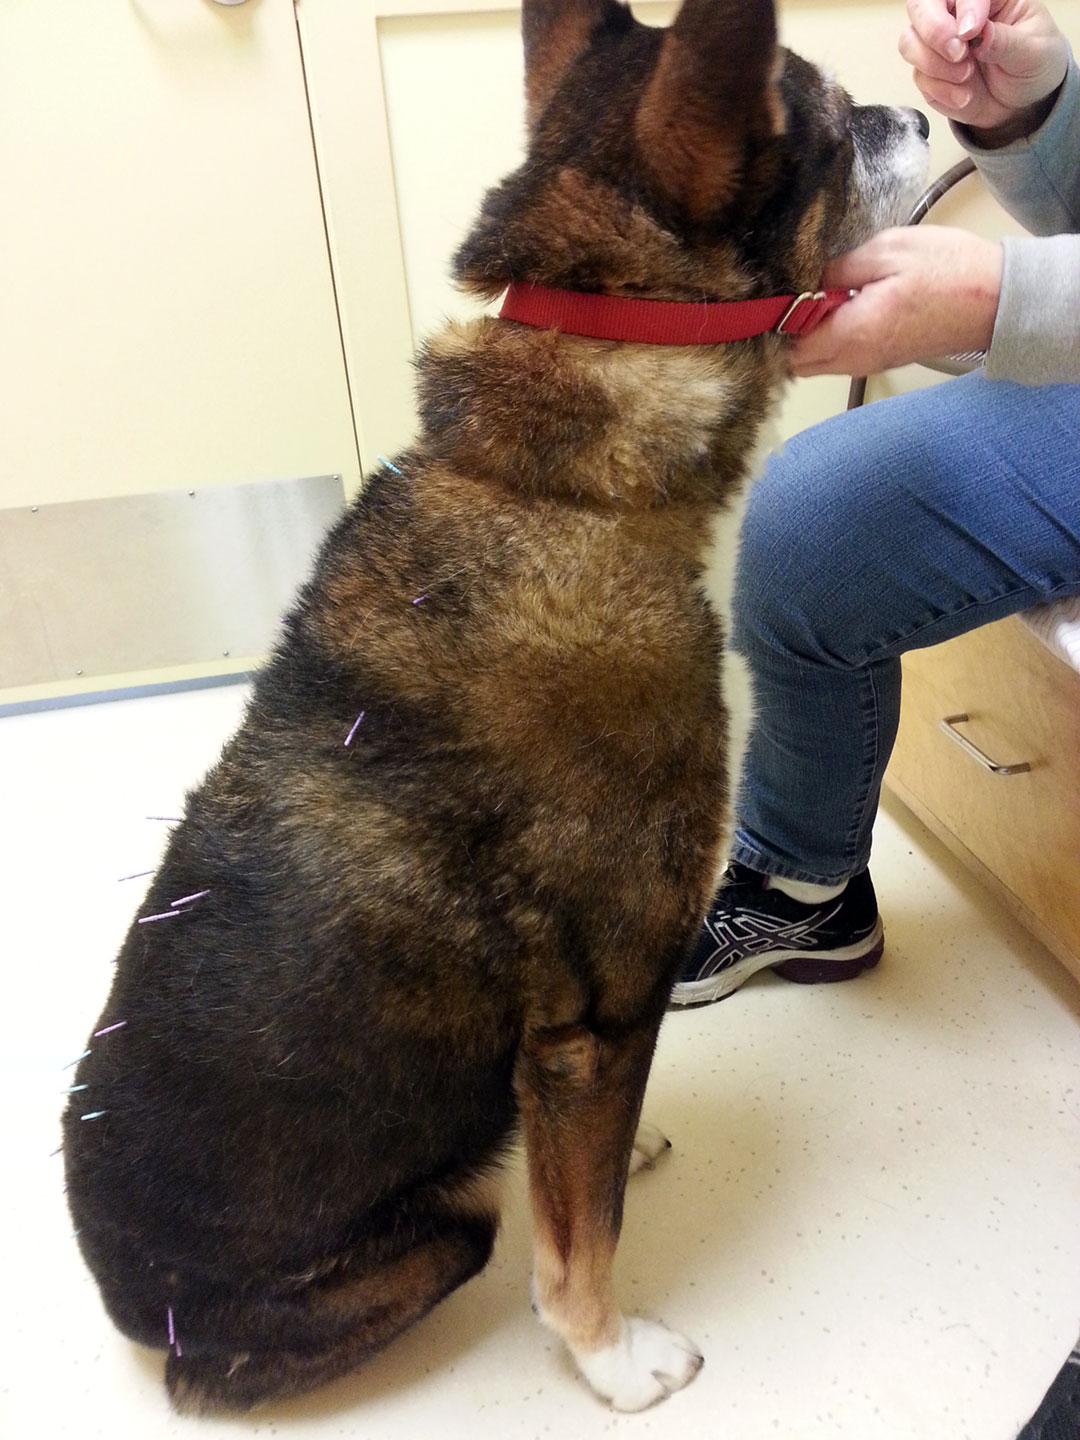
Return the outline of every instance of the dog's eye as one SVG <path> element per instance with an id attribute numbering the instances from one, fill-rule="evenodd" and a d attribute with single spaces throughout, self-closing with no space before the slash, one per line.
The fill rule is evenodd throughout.
<path id="1" fill-rule="evenodd" d="M 823 160 L 832 161 L 846 153 L 850 152 L 854 143 L 852 133 L 852 111 L 850 103 L 837 104 L 834 99 L 827 108 L 825 123 L 819 128 L 818 143 L 819 152 Z"/>
<path id="2" fill-rule="evenodd" d="M 842 154 L 850 155 L 854 147 L 853 135 L 849 123 L 846 122 L 834 136 L 828 152 L 830 157 Z"/>

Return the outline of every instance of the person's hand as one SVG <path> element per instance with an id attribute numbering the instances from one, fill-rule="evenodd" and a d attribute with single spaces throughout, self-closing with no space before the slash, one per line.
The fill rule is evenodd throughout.
<path id="1" fill-rule="evenodd" d="M 797 376 L 828 374 L 868 375 L 891 367 L 938 356 L 989 349 L 999 299 L 1003 264 L 1003 247 L 963 230 L 934 226 L 884 230 L 861 247 L 830 262 L 823 275 L 823 288 L 850 288 L 859 292 L 806 336 L 792 342 L 790 369 Z"/>
<path id="2" fill-rule="evenodd" d="M 1031 132 L 1046 116 L 1050 101 L 1063 81 L 1068 65 L 1068 44 L 1041 0 L 907 0 L 908 23 L 899 39 L 899 54 L 913 66 L 915 83 L 928 103 L 947 118 L 987 133 L 987 144 L 1002 144 Z"/>

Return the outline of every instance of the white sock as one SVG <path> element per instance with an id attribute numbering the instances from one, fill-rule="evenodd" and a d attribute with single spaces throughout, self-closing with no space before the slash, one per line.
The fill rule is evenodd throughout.
<path id="1" fill-rule="evenodd" d="M 848 884 L 847 880 L 831 885 L 827 885 L 796 881 L 782 876 L 766 876 L 765 888 L 778 890 L 799 903 L 810 905 L 823 903 L 842 894 Z"/>

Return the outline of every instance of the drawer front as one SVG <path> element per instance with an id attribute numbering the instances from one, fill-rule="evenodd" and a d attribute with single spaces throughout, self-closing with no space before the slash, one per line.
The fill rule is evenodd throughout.
<path id="1" fill-rule="evenodd" d="M 979 860 L 1075 955 L 1080 955 L 1080 679 L 1013 618 L 905 657 L 901 726 L 889 773 Z M 962 714 L 968 717 L 955 731 L 998 764 L 1028 763 L 1029 770 L 1003 775 L 984 767 L 940 728 L 942 719 Z"/>

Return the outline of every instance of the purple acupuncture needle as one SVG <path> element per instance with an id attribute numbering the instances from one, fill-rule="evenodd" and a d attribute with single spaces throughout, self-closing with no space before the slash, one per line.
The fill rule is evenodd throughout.
<path id="1" fill-rule="evenodd" d="M 345 747 L 349 745 L 354 737 L 356 732 L 364 718 L 366 711 L 361 711 L 349 732 L 344 742 Z"/>
<path id="2" fill-rule="evenodd" d="M 170 902 L 170 909 L 187 905 L 211 893 L 209 889 L 205 889 Z"/>

